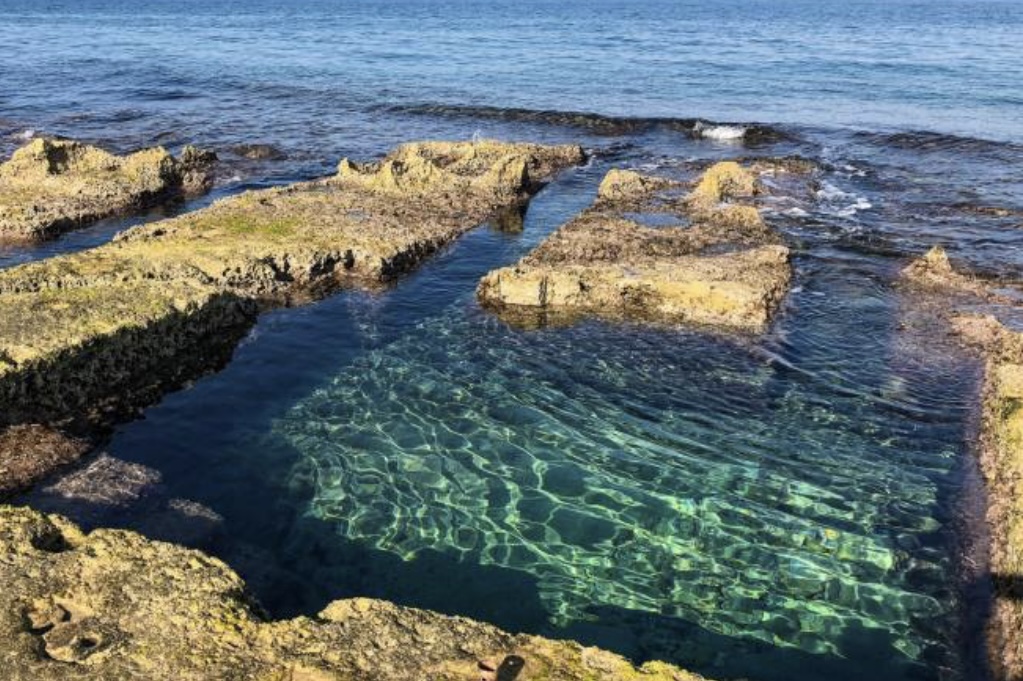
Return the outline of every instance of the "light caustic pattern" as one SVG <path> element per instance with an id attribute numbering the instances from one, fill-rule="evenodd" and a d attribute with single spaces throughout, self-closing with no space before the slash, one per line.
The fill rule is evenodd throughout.
<path id="1" fill-rule="evenodd" d="M 459 555 L 461 560 L 527 571 L 536 578 L 541 599 L 555 624 L 591 619 L 595 605 L 681 618 L 713 632 L 821 653 L 843 654 L 840 641 L 847 626 L 885 630 L 902 655 L 915 660 L 930 645 L 954 606 L 939 494 L 957 459 L 955 432 L 962 415 L 928 396 L 943 377 L 895 376 L 878 346 L 885 341 L 868 323 L 842 333 L 835 310 L 801 311 L 801 331 L 773 342 L 780 352 L 801 356 L 802 367 L 769 363 L 754 348 L 693 334 L 586 325 L 575 329 L 517 333 L 485 319 L 451 313 L 426 322 L 414 333 L 366 355 L 276 421 L 275 427 L 303 456 L 302 466 L 315 468 L 316 489 L 308 513 L 336 525 L 340 535 L 410 559 L 426 548 Z M 888 308 L 889 302 L 862 290 L 850 292 L 858 307 Z"/>

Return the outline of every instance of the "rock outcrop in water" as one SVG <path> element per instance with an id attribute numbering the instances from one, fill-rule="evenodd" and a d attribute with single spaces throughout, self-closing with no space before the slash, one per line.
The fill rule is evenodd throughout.
<path id="1" fill-rule="evenodd" d="M 123 157 L 116 156 L 96 147 L 74 141 L 39 138 L 15 152 L 10 160 L 0 165 L 0 240 L 28 240 L 48 238 L 112 215 L 141 210 L 166 201 L 208 191 L 212 184 L 212 170 L 216 156 L 187 146 L 179 159 L 160 147 L 143 150 Z"/>
<path id="2" fill-rule="evenodd" d="M 1018 299 L 998 293 L 994 284 L 956 271 L 942 248 L 936 247 L 903 269 L 903 277 L 914 285 L 921 285 L 943 296 L 937 308 L 950 324 L 956 335 L 981 352 L 985 360 L 984 385 L 982 394 L 983 418 L 978 453 L 987 491 L 986 518 L 990 536 L 990 566 L 995 597 L 987 630 L 990 660 L 995 679 L 1023 679 L 1023 519 L 1023 332 L 1008 327 L 993 314 L 976 312 L 977 307 L 1012 313 L 1006 306 L 1019 307 Z"/>
<path id="3" fill-rule="evenodd" d="M 569 642 L 506 633 L 490 625 L 360 598 L 332 602 L 316 616 L 269 622 L 247 595 L 243 581 L 223 563 L 196 551 L 149 540 L 128 531 L 98 530 L 85 534 L 64 518 L 0 505 L 0 646 L 4 651 L 4 677 L 20 681 L 76 679 L 210 680 L 225 679 L 324 681 L 328 680 L 407 681 L 411 679 L 509 681 L 594 681 L 598 680 L 699 681 L 699 677 L 663 663 L 650 662 L 637 669 L 617 655 Z"/>
<path id="4" fill-rule="evenodd" d="M 588 315 L 674 323 L 687 322 L 750 331 L 764 330 L 787 289 L 791 275 L 788 250 L 750 202 L 759 189 L 754 175 L 735 162 L 721 162 L 708 169 L 687 195 L 684 183 L 629 171 L 611 170 L 602 181 L 595 204 L 559 230 L 517 264 L 490 272 L 481 280 L 477 292 L 480 302 L 511 322 L 528 325 Z M 645 218 L 660 222 L 666 217 L 672 222 L 667 226 L 645 226 Z"/>
<path id="5" fill-rule="evenodd" d="M 243 194 L 187 215 L 130 229 L 105 246 L 0 271 L 0 428 L 31 423 L 86 434 L 125 417 L 187 381 L 223 365 L 262 307 L 302 301 L 346 285 L 374 287 L 408 270 L 431 253 L 501 210 L 522 202 L 555 172 L 584 160 L 580 147 L 478 142 L 406 144 L 379 163 L 358 165 L 343 160 L 338 175 L 324 180 Z M 0 466 L 16 457 L 18 452 L 0 448 Z"/>

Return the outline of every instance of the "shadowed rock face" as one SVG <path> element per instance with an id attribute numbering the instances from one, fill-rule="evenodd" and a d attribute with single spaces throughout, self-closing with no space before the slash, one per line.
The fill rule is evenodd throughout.
<path id="1" fill-rule="evenodd" d="M 95 147 L 69 140 L 56 140 L 39 138 L 15 152 L 10 160 L 0 165 L 0 240 L 32 240 L 49 238 L 112 215 L 145 209 L 162 202 L 208 191 L 212 184 L 212 169 L 216 156 L 187 146 L 180 158 L 175 158 L 162 148 L 147 149 L 124 157 L 115 156 Z"/>
<path id="2" fill-rule="evenodd" d="M 344 160 L 336 177 L 241 195 L 188 215 L 127 230 L 105 246 L 0 271 L 0 428 L 33 422 L 88 435 L 133 414 L 165 393 L 225 364 L 261 308 L 306 300 L 345 286 L 377 287 L 415 266 L 425 257 L 494 214 L 525 201 L 552 174 L 585 159 L 580 147 L 521 144 L 436 142 L 404 145 L 379 163 L 357 165 Z M 0 465 L 18 455 L 0 447 Z"/>
<path id="3" fill-rule="evenodd" d="M 373 681 L 509 679 L 567 681 L 598 680 L 699 681 L 699 677 L 662 663 L 648 663 L 638 670 L 617 655 L 567 642 L 506 633 L 489 625 L 367 599 L 333 601 L 317 617 L 268 622 L 246 594 L 243 581 L 221 562 L 196 551 L 149 540 L 128 531 L 98 530 L 85 534 L 61 516 L 47 516 L 29 509 L 0 506 L 0 638 L 6 678 L 22 681 L 76 679 L 206 680 L 211 679 L 291 680 L 359 679 Z"/>
<path id="4" fill-rule="evenodd" d="M 687 195 L 684 183 L 613 169 L 602 181 L 595 204 L 550 237 L 514 266 L 492 271 L 482 279 L 477 291 L 480 302 L 511 322 L 529 325 L 588 315 L 672 323 L 687 322 L 750 331 L 763 330 L 787 289 L 791 273 L 788 250 L 765 224 L 750 201 L 759 190 L 755 176 L 735 162 L 721 162 L 707 170 Z M 678 225 L 651 227 L 640 223 L 643 214 L 674 217 Z"/>
<path id="5" fill-rule="evenodd" d="M 990 565 L 995 596 L 987 631 L 990 660 L 994 679 L 1023 679 L 1023 565 L 1023 333 L 1007 326 L 994 315 L 1012 312 L 1011 308 L 1019 306 L 1018 298 L 1002 295 L 994 283 L 958 272 L 953 267 L 943 249 L 936 247 L 903 269 L 903 277 L 909 283 L 942 296 L 933 308 L 949 322 L 953 332 L 985 357 L 984 386 L 982 396 L 982 430 L 978 452 L 987 490 L 987 520 L 990 537 Z M 995 314 L 980 314 L 974 311 L 978 308 L 994 310 Z"/>

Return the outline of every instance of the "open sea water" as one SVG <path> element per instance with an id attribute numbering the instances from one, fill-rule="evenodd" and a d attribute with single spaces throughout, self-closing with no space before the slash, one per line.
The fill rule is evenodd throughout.
<path id="1" fill-rule="evenodd" d="M 90 526 L 119 525 L 204 548 L 228 560 L 273 615 L 313 614 L 335 598 L 365 594 L 609 648 L 638 661 L 662 658 L 720 679 L 984 679 L 979 622 L 986 606 L 980 488 L 972 452 L 979 365 L 933 330 L 910 323 L 914 300 L 894 282 L 907 259 L 940 242 L 966 268 L 1017 279 L 1023 267 L 1023 4 L 1013 0 L 789 0 L 522 2 L 185 0 L 138 3 L 113 0 L 0 0 L 0 151 L 5 155 L 39 133 L 67 135 L 123 151 L 154 144 L 207 146 L 221 154 L 222 170 L 212 196 L 129 220 L 115 218 L 40 246 L 0 248 L 0 267 L 103 243 L 124 226 L 186 211 L 240 191 L 327 174 L 341 157 L 371 158 L 411 139 L 491 137 L 585 144 L 594 160 L 552 182 L 530 205 L 521 234 L 484 225 L 381 294 L 349 293 L 263 316 L 225 370 L 169 397 L 117 431 L 101 459 L 85 462 L 84 476 L 101 460 L 128 491 L 102 502 L 40 489 L 25 501 L 65 513 Z M 483 273 L 517 259 L 593 200 L 600 178 L 611 166 L 684 174 L 710 159 L 785 155 L 811 158 L 822 170 L 806 192 L 779 192 L 765 214 L 797 254 L 795 283 L 772 331 L 760 338 L 593 322 L 529 331 L 509 329 L 477 307 L 472 292 Z M 272 144 L 274 159 L 246 159 L 240 144 Z"/>

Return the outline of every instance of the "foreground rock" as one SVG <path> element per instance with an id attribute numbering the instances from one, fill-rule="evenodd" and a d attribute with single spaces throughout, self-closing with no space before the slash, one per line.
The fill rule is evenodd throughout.
<path id="1" fill-rule="evenodd" d="M 482 142 L 478 143 L 423 143 L 403 146 L 379 163 L 359 165 L 343 160 L 337 176 L 328 179 L 240 195 L 191 214 L 134 228 L 102 247 L 0 271 L 0 427 L 34 423 L 85 435 L 131 415 L 166 392 L 223 365 L 263 307 L 304 301 L 344 286 L 377 286 L 401 274 L 456 237 L 500 211 L 521 203 L 555 172 L 584 160 L 581 148 Z M 18 454 L 0 447 L 0 465 Z"/>
<path id="2" fill-rule="evenodd" d="M 162 148 L 147 149 L 120 158 L 101 149 L 74 141 L 39 138 L 15 152 L 10 160 L 0 165 L 0 240 L 24 240 L 45 239 L 112 215 L 141 210 L 166 201 L 208 191 L 212 183 L 213 154 L 186 147 L 180 158 L 175 158 Z"/>
<path id="3" fill-rule="evenodd" d="M 1023 333 L 1009 328 L 993 315 L 971 311 L 984 306 L 1012 314 L 1003 304 L 1014 302 L 997 290 L 994 285 L 954 270 L 944 251 L 938 246 L 902 270 L 904 278 L 913 285 L 922 286 L 941 296 L 940 313 L 946 317 L 954 333 L 981 352 L 985 360 L 984 386 L 982 396 L 983 421 L 979 451 L 981 468 L 986 484 L 988 505 L 986 515 L 990 538 L 990 564 L 995 598 L 988 625 L 987 635 L 993 679 L 1023 679 Z"/>
<path id="4" fill-rule="evenodd" d="M 269 622 L 246 595 L 244 583 L 226 565 L 199 552 L 149 540 L 128 531 L 97 530 L 87 535 L 66 520 L 27 509 L 0 506 L 0 647 L 4 652 L 4 677 L 16 681 L 86 679 L 208 680 L 212 679 L 299 680 L 357 679 L 371 681 L 514 679 L 521 681 L 630 680 L 697 681 L 700 677 L 654 661 L 637 669 L 619 656 L 573 643 L 507 633 L 474 621 L 395 606 L 382 600 L 356 599 L 331 602 L 317 617 Z"/>
<path id="5" fill-rule="evenodd" d="M 563 227 L 514 266 L 492 271 L 481 280 L 477 292 L 480 302 L 513 323 L 532 324 L 587 315 L 674 323 L 685 322 L 749 331 L 763 331 L 786 292 L 791 275 L 788 250 L 763 221 L 757 209 L 748 202 L 758 190 L 755 176 L 734 162 L 721 162 L 708 169 L 686 196 L 684 183 L 613 169 L 602 182 L 594 205 Z M 642 219 L 663 223 L 667 217 L 668 226 L 645 226 Z"/>

